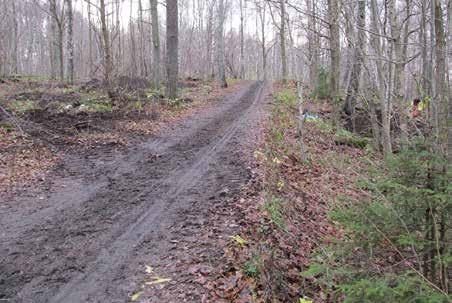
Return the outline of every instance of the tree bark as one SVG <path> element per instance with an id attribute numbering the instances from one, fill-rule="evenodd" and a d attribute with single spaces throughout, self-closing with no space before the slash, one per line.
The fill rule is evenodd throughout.
<path id="1" fill-rule="evenodd" d="M 357 35 L 357 41 L 355 46 L 353 58 L 352 69 L 350 75 L 346 98 L 344 111 L 351 117 L 353 128 L 355 127 L 354 118 L 357 97 L 359 89 L 360 81 L 361 70 L 363 58 L 364 45 L 365 39 L 365 35 L 364 31 L 366 24 L 365 25 L 366 11 L 366 4 L 365 0 L 360 0 L 358 3 L 358 8 L 356 22 L 358 30 Z"/>
<path id="2" fill-rule="evenodd" d="M 286 50 L 285 27 L 286 7 L 285 0 L 280 0 L 280 12 L 281 16 L 280 27 L 280 37 L 281 59 L 282 77 L 282 81 L 285 85 L 287 82 L 287 65 Z"/>
<path id="3" fill-rule="evenodd" d="M 224 0 L 218 0 L 218 20 L 216 37 L 217 55 L 217 65 L 218 79 L 220 86 L 224 88 L 227 87 L 226 77 L 225 72 L 225 64 L 224 41 L 224 27 L 225 13 Z"/>
<path id="4" fill-rule="evenodd" d="M 244 53 L 244 24 L 243 5 L 243 0 L 240 0 L 240 74 L 240 78 L 243 79 L 244 79 L 245 70 Z"/>
<path id="5" fill-rule="evenodd" d="M 333 111 L 333 122 L 335 127 L 338 127 L 339 123 L 339 112 L 340 94 L 339 90 L 340 68 L 340 43 L 339 20 L 339 5 L 338 0 L 328 0 L 329 31 L 330 55 L 330 89 L 332 101 Z"/>
<path id="6" fill-rule="evenodd" d="M 382 126 L 380 136 L 381 141 L 383 148 L 383 152 L 385 156 L 389 156 L 392 152 L 391 138 L 390 133 L 390 98 L 385 94 L 386 88 L 384 77 L 384 72 L 382 63 L 381 58 L 383 58 L 383 53 L 381 45 L 380 30 L 378 19 L 377 0 L 371 0 L 371 18 L 372 30 L 376 35 L 371 39 L 371 43 L 373 47 L 378 58 L 375 61 L 377 73 L 378 85 L 378 96 L 381 104 Z M 391 76 L 388 77 L 388 82 L 390 82 Z M 392 70 L 391 65 L 388 69 Z M 392 49 L 388 51 L 392 53 Z"/>
<path id="7" fill-rule="evenodd" d="M 110 39 L 110 35 L 107 22 L 105 0 L 100 0 L 100 4 L 99 11 L 100 9 L 101 28 L 103 43 L 103 51 L 104 59 L 103 57 L 104 69 L 104 80 L 106 85 L 108 89 L 110 88 L 112 72 L 113 66 L 112 68 L 111 48 Z"/>
<path id="8" fill-rule="evenodd" d="M 167 61 L 166 65 L 167 75 L 166 96 L 170 99 L 176 99 L 177 97 L 178 66 L 178 4 L 177 0 L 167 0 L 166 15 L 166 41 Z"/>
<path id="9" fill-rule="evenodd" d="M 447 121 L 448 131 L 448 151 L 447 149 L 448 155 L 448 171 L 452 170 L 452 99 L 450 83 L 450 79 L 448 77 L 448 84 L 449 82 L 448 89 L 448 117 Z M 449 1 L 448 6 L 448 36 L 447 45 L 448 55 L 451 51 L 452 43 L 452 1 Z M 451 59 L 452 58 L 448 57 L 448 62 L 447 66 L 449 66 Z"/>
<path id="10" fill-rule="evenodd" d="M 434 19 L 435 43 L 433 46 L 435 54 L 434 79 L 435 83 L 433 92 L 434 92 L 432 103 L 433 105 L 433 124 L 434 134 L 436 141 L 436 146 L 438 155 L 445 159 L 447 158 L 448 132 L 448 127 L 447 122 L 449 95 L 446 80 L 446 42 L 445 38 L 442 8 L 440 0 L 433 0 L 432 7 L 434 10 Z"/>
<path id="11" fill-rule="evenodd" d="M 67 77 L 70 84 L 73 84 L 74 80 L 74 56 L 73 33 L 73 19 L 72 0 L 65 0 L 66 4 L 67 32 Z"/>
<path id="12" fill-rule="evenodd" d="M 18 30 L 19 30 L 17 13 L 15 1 L 12 1 L 12 7 L 13 27 L 13 39 L 12 60 L 12 73 L 14 74 L 18 74 Z"/>
<path id="13" fill-rule="evenodd" d="M 88 2 L 88 19 L 89 43 L 89 76 L 90 78 L 93 77 L 93 36 L 93 28 L 91 14 L 91 2 Z"/>
<path id="14" fill-rule="evenodd" d="M 314 92 L 317 87 L 318 74 L 317 76 L 319 60 L 318 50 L 320 46 L 317 33 L 316 34 L 317 28 L 316 23 L 317 21 L 315 17 L 316 13 L 316 5 L 315 1 L 311 0 L 306 0 L 308 12 L 312 12 L 312 14 L 308 15 L 308 38 L 309 60 L 309 83 L 311 91 Z"/>
<path id="15" fill-rule="evenodd" d="M 160 46 L 159 27 L 158 8 L 158 4 L 157 0 L 150 0 L 151 12 L 151 21 L 152 33 L 153 55 L 153 82 L 154 88 L 158 90 L 160 87 L 161 76 L 160 73 L 160 68 L 161 64 L 160 59 Z"/>

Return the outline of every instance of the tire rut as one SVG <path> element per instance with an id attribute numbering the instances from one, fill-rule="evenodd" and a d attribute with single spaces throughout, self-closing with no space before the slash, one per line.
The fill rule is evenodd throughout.
<path id="1" fill-rule="evenodd" d="M 79 188 L 73 194 L 82 198 L 49 210 L 35 213 L 33 217 L 24 223 L 13 223 L 15 218 L 0 221 L 10 232 L 0 236 L 1 249 L 0 274 L 0 299 L 16 302 L 107 302 L 127 302 L 127 294 L 124 290 L 114 296 L 106 290 L 112 289 L 112 285 L 121 285 L 130 256 L 151 240 L 156 241 L 165 234 L 163 224 L 177 220 L 177 210 L 189 207 L 191 202 L 206 199 L 221 185 L 212 175 L 212 168 L 229 170 L 229 182 L 233 181 L 234 173 L 240 172 L 237 184 L 243 183 L 246 177 L 236 167 L 243 164 L 234 162 L 235 155 L 223 155 L 230 152 L 229 144 L 250 113 L 259 105 L 263 91 L 263 83 L 256 82 L 232 97 L 229 105 L 227 98 L 213 114 L 196 117 L 166 137 L 151 141 L 106 164 L 100 165 L 88 177 L 92 191 L 81 197 Z M 62 196 L 57 191 L 51 198 L 57 205 Z M 159 242 L 156 254 L 165 250 L 165 244 Z M 222 165 L 216 163 L 219 159 L 233 162 Z"/>

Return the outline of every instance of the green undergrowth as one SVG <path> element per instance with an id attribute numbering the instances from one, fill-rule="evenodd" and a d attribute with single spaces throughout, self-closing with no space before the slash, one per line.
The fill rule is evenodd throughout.
<path id="1" fill-rule="evenodd" d="M 316 288 L 329 296 L 327 302 L 414 302 L 443 303 L 450 302 L 451 297 L 447 293 L 447 287 L 452 260 L 449 240 L 452 236 L 450 224 L 452 217 L 452 206 L 450 176 L 434 168 L 445 166 L 444 162 L 429 151 L 428 144 L 424 142 L 415 142 L 380 166 L 369 162 L 366 173 L 357 178 L 356 185 L 365 194 L 359 197 L 343 196 L 335 202 L 330 214 L 331 221 L 344 232 L 343 236 L 323 246 L 313 258 L 313 264 L 302 275 L 307 278 L 315 279 Z"/>
<path id="2" fill-rule="evenodd" d="M 307 121 L 308 130 L 323 137 L 318 140 L 320 147 L 311 142 L 307 149 L 311 156 L 309 161 L 300 161 L 297 137 L 297 99 L 293 89 L 283 89 L 275 94 L 263 150 L 255 153 L 255 157 L 263 164 L 265 172 L 265 186 L 260 211 L 261 218 L 256 229 L 255 246 L 266 249 L 253 249 L 243 266 L 243 272 L 265 290 L 261 295 L 267 302 L 337 302 L 440 303 L 451 302 L 446 292 L 452 260 L 450 241 L 452 237 L 450 227 L 452 213 L 450 175 L 445 175 L 436 168 L 445 166 L 444 162 L 434 156 L 426 142 L 413 141 L 411 145 L 384 163 L 376 154 L 368 138 L 363 138 L 344 129 L 335 130 L 325 117 Z M 319 168 L 326 177 L 326 189 L 333 188 L 332 193 L 325 191 L 328 201 L 327 225 L 338 232 L 321 239 L 308 236 L 310 220 L 315 220 L 307 206 L 316 201 L 304 200 L 308 205 L 295 204 L 295 199 L 307 199 L 303 194 L 304 187 L 292 187 L 299 180 L 316 177 Z M 315 248 L 309 256 L 308 266 L 293 263 L 296 254 L 303 250 L 305 245 L 300 239 L 307 241 L 318 241 L 311 246 Z M 349 183 L 336 184 L 334 180 L 342 180 L 345 175 Z M 299 281 L 288 273 L 298 271 Z M 316 154 L 316 148 L 329 149 L 320 154 Z M 336 179 L 329 178 L 328 174 L 339 175 Z"/>

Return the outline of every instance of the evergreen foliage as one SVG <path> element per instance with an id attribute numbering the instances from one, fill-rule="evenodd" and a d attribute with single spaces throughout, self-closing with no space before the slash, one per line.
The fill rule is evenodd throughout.
<path id="1" fill-rule="evenodd" d="M 436 169 L 444 166 L 443 160 L 439 158 L 433 153 L 425 142 L 417 142 L 388 160 L 383 168 L 376 168 L 369 173 L 370 177 L 358 181 L 361 188 L 370 195 L 357 201 L 348 197 L 343 198 L 329 216 L 344 231 L 344 235 L 322 250 L 322 254 L 317 255 L 316 262 L 303 274 L 307 277 L 317 277 L 318 283 L 323 289 L 327 289 L 333 301 L 342 299 L 347 302 L 450 302 L 449 269 L 452 261 L 450 244 L 452 207 L 450 175 Z"/>

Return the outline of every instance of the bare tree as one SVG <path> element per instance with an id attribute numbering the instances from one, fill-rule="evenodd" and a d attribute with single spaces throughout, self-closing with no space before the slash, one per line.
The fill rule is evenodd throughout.
<path id="1" fill-rule="evenodd" d="M 166 65 L 167 75 L 166 96 L 171 99 L 177 98 L 178 65 L 178 5 L 177 0 L 168 0 L 166 8 L 166 41 L 167 61 Z"/>
<path id="2" fill-rule="evenodd" d="M 360 82 L 361 69 L 363 57 L 365 35 L 364 31 L 365 27 L 366 11 L 366 4 L 365 0 L 359 0 L 358 5 L 356 23 L 358 30 L 358 35 L 353 57 L 352 69 L 350 74 L 346 97 L 344 110 L 347 114 L 351 116 L 352 124 L 354 130 L 355 126 L 355 119 L 354 119 L 356 103 Z"/>
<path id="3" fill-rule="evenodd" d="M 12 34 L 13 32 L 13 36 L 12 43 L 13 41 L 12 56 L 12 73 L 14 74 L 18 74 L 18 30 L 19 32 L 18 23 L 18 19 L 15 0 L 14 2 L 13 0 L 12 3 L 11 8 L 12 6 L 13 29 Z"/>
<path id="4" fill-rule="evenodd" d="M 280 24 L 280 32 L 279 30 L 280 38 L 281 57 L 282 79 L 283 83 L 287 83 L 287 67 L 286 46 L 286 32 L 285 30 L 286 24 L 285 20 L 286 16 L 286 7 L 285 0 L 280 0 L 280 15 L 281 19 Z"/>
<path id="5" fill-rule="evenodd" d="M 225 64 L 224 41 L 224 31 L 225 11 L 224 0 L 218 0 L 218 7 L 217 11 L 218 17 L 218 21 L 216 35 L 217 57 L 217 64 L 218 80 L 221 87 L 227 87 L 226 77 L 225 72 Z"/>
<path id="6" fill-rule="evenodd" d="M 158 4 L 157 0 L 150 0 L 151 14 L 152 39 L 153 49 L 153 82 L 154 88 L 159 89 L 161 76 L 160 75 L 160 68 L 161 64 L 160 59 L 160 46 L 159 27 L 158 8 Z"/>
<path id="7" fill-rule="evenodd" d="M 74 80 L 74 56 L 73 33 L 73 19 L 72 0 L 65 0 L 66 7 L 67 35 L 67 69 L 69 83 L 73 84 Z"/>
<path id="8" fill-rule="evenodd" d="M 244 77 L 245 68 L 244 55 L 244 15 L 243 0 L 240 0 L 240 74 L 240 78 L 243 79 Z"/>
<path id="9" fill-rule="evenodd" d="M 339 110 L 338 108 L 340 101 L 339 81 L 340 75 L 340 48 L 339 13 L 339 5 L 338 0 L 328 0 L 329 33 L 330 53 L 330 87 L 331 95 L 333 106 L 333 120 L 336 127 L 338 126 L 339 120 Z"/>
<path id="10" fill-rule="evenodd" d="M 55 66 L 58 66 L 59 70 L 59 76 L 60 80 L 64 81 L 64 48 L 63 44 L 64 28 L 65 23 L 64 20 L 64 3 L 59 10 L 57 0 L 49 0 L 49 6 L 50 14 L 52 18 L 53 37 L 54 37 L 53 43 L 55 48 L 55 58 L 56 62 Z"/>

